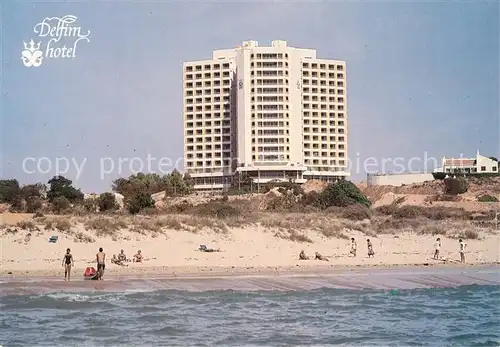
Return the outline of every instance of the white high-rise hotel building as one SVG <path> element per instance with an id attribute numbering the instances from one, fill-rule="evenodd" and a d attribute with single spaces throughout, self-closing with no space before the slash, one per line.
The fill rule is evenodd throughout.
<path id="1" fill-rule="evenodd" d="M 239 48 L 213 51 L 213 59 L 183 63 L 184 168 L 193 177 L 196 189 L 219 189 L 230 185 L 235 174 L 246 172 L 257 182 L 263 183 L 273 180 L 293 180 L 300 184 L 311 178 L 330 181 L 347 176 L 347 119 L 346 66 L 345 61 L 317 59 L 315 50 L 288 47 L 286 41 L 272 41 L 271 47 L 259 47 L 257 41 L 245 41 Z"/>

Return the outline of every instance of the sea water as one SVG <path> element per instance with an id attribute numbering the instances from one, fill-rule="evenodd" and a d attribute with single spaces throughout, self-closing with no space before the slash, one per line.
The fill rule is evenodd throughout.
<path id="1" fill-rule="evenodd" d="M 500 346 L 500 285 L 470 285 L 444 289 L 364 290 L 336 289 L 318 289 L 309 291 L 259 292 L 225 291 L 194 292 L 167 290 L 132 292 L 107 292 L 52 293 L 36 295 L 8 295 L 0 297 L 0 344 L 5 347 L 24 346 L 239 346 L 328 346 L 333 345 L 356 346 Z"/>

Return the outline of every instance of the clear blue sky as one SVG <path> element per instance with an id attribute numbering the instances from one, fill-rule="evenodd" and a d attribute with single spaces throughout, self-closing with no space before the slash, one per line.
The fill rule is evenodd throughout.
<path id="1" fill-rule="evenodd" d="M 22 163 L 25 157 L 49 157 L 54 164 L 56 157 L 74 158 L 78 162 L 87 159 L 80 177 L 76 181 L 76 169 L 72 169 L 65 175 L 86 191 L 104 192 L 117 176 L 128 176 L 128 162 L 122 171 L 100 178 L 100 157 L 123 158 L 141 157 L 145 162 L 148 156 L 182 158 L 182 61 L 210 59 L 212 50 L 236 47 L 243 40 L 257 40 L 263 46 L 275 39 L 287 40 L 290 46 L 317 49 L 317 57 L 346 60 L 348 68 L 349 153 L 351 160 L 358 158 L 422 157 L 425 151 L 436 157 L 459 155 L 473 156 L 479 147 L 483 154 L 499 156 L 499 2 L 419 2 L 233 3 L 101 2 L 37 2 L 5 1 L 0 3 L 2 33 L 1 178 L 17 178 L 22 182 L 47 181 L 55 172 L 30 174 L 23 172 Z M 68 14 L 77 15 L 77 25 L 90 32 L 90 42 L 79 42 L 74 60 L 49 59 L 37 68 L 26 68 L 21 61 L 22 41 L 37 40 L 32 27 L 46 17 L 63 16 Z M 364 179 L 361 171 L 352 177 L 356 180 Z"/>

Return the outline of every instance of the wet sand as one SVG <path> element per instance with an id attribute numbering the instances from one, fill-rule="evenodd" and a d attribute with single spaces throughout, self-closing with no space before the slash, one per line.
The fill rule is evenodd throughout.
<path id="1" fill-rule="evenodd" d="M 32 277 L 24 279 L 16 278 L 0 277 L 0 295 L 25 294 L 41 294 L 50 292 L 119 291 L 183 290 L 196 292 L 218 290 L 253 291 L 277 291 L 310 290 L 322 288 L 365 289 L 387 289 L 438 288 L 453 287 L 463 285 L 500 285 L 500 266 L 489 266 L 485 267 L 452 267 L 373 269 L 341 269 L 325 271 L 307 272 L 290 272 L 285 274 L 267 273 L 241 275 L 218 273 L 180 276 L 170 275 L 147 277 L 120 276 L 108 278 L 102 281 L 85 281 L 78 277 L 69 282 L 65 282 L 59 277 Z"/>

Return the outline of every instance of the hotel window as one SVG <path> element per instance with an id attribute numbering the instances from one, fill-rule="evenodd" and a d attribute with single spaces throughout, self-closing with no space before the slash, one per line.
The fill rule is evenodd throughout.
<path id="1" fill-rule="evenodd" d="M 484 171 L 482 172 L 486 171 L 486 166 L 481 166 L 481 171 Z"/>

